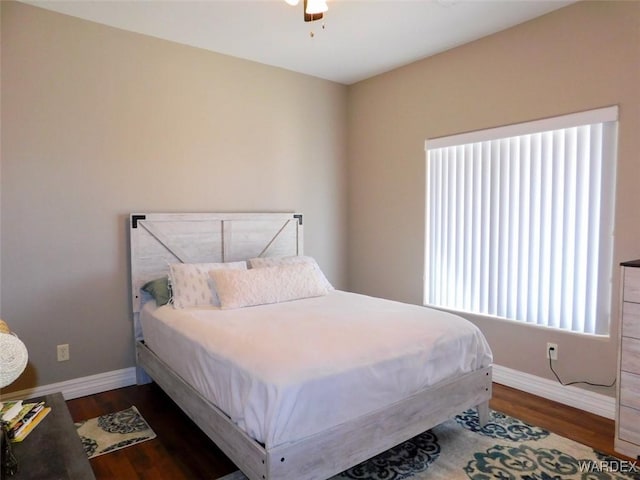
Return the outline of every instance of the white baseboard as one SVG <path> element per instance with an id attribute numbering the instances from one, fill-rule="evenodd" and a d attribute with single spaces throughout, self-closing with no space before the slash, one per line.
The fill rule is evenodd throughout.
<path id="1" fill-rule="evenodd" d="M 610 419 L 615 419 L 616 398 L 572 386 L 564 386 L 557 382 L 498 365 L 493 365 L 493 381 L 514 388 L 551 400 L 595 414 Z"/>
<path id="2" fill-rule="evenodd" d="M 0 400 L 8 400 L 29 398 L 41 396 L 57 392 L 61 392 L 66 400 L 103 392 L 136 384 L 136 370 L 134 366 L 129 368 L 93 375 L 19 391 L 11 392 L 0 397 Z"/>
<path id="3" fill-rule="evenodd" d="M 611 419 L 615 419 L 615 398 L 594 392 L 570 386 L 564 386 L 556 382 L 495 364 L 493 370 L 493 381 L 514 388 L 545 398 Z M 13 392 L 1 396 L 0 400 L 9 400 L 35 397 L 57 392 L 61 392 L 66 400 L 103 392 L 136 384 L 136 367 L 130 368 L 79 378 L 25 390 Z"/>

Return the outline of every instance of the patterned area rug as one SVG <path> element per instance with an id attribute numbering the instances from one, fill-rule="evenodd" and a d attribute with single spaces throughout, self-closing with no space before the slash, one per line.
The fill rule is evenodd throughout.
<path id="1" fill-rule="evenodd" d="M 91 458 L 118 450 L 157 437 L 134 405 L 128 409 L 87 420 L 75 424 L 76 428 L 88 457 Z"/>
<path id="2" fill-rule="evenodd" d="M 475 410 L 470 410 L 448 421 L 332 478 L 331 480 L 357 479 L 362 480 L 451 480 L 462 479 L 485 480 L 493 479 L 502 480 L 640 480 L 640 462 L 629 462 L 599 453 L 588 447 L 498 412 L 491 412 L 490 422 L 484 427 L 480 427 Z M 226 480 L 242 480 L 246 478 L 239 471 L 222 478 Z"/>

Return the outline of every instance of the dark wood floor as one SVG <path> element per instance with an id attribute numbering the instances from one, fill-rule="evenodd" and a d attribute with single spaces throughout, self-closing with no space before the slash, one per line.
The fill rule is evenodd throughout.
<path id="1" fill-rule="evenodd" d="M 138 479 L 169 480 L 198 479 L 211 480 L 235 471 L 234 465 L 217 448 L 181 411 L 155 384 L 133 386 L 68 401 L 68 406 L 74 421 L 88 419 L 135 405 L 157 434 L 157 438 L 131 447 L 92 459 L 91 464 L 98 480 L 134 480 Z M 500 385 L 495 384 L 491 408 L 516 417 L 592 447 L 602 452 L 614 455 L 613 447 L 614 425 L 613 421 Z"/>

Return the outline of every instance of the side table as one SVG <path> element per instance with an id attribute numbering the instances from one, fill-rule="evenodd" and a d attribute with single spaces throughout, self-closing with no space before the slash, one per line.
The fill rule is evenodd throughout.
<path id="1" fill-rule="evenodd" d="M 70 479 L 95 480 L 95 476 L 76 430 L 65 401 L 61 393 L 55 393 L 28 401 L 43 401 L 53 409 L 32 432 L 21 442 L 12 444 L 13 453 L 18 463 L 18 472 L 8 479 L 13 480 L 49 479 L 61 480 Z"/>

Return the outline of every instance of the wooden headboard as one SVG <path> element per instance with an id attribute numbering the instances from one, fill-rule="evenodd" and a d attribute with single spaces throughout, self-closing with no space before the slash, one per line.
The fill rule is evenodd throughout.
<path id="1" fill-rule="evenodd" d="M 303 223 L 301 214 L 288 213 L 137 213 L 130 215 L 130 255 L 133 321 L 136 340 L 141 338 L 138 315 L 142 306 L 140 289 L 148 281 L 168 274 L 169 264 L 178 262 L 185 263 L 226 262 L 245 260 L 257 257 L 299 255 L 303 255 Z"/>

